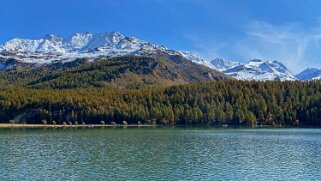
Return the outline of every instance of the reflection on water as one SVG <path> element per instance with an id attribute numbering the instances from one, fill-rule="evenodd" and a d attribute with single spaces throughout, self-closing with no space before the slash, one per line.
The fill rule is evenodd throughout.
<path id="1" fill-rule="evenodd" d="M 225 180 L 272 180 L 288 179 L 307 180 L 321 180 L 321 129 L 207 129 L 175 128 L 129 128 L 127 129 L 59 129 L 54 130 L 30 129 L 6 129 L 0 130 L 0 180 L 98 180 L 106 179 L 119 180 L 210 180 L 216 179 Z"/>

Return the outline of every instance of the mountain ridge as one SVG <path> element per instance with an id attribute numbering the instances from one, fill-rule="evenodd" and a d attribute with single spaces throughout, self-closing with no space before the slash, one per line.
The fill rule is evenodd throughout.
<path id="1" fill-rule="evenodd" d="M 39 64 L 44 63 L 51 63 L 56 60 L 59 59 L 63 61 L 71 61 L 77 58 L 88 58 L 93 59 L 102 56 L 114 57 L 128 55 L 141 55 L 147 53 L 154 53 L 158 51 L 162 51 L 172 55 L 177 55 L 180 53 L 166 48 L 167 47 L 152 44 L 146 41 L 135 38 L 122 35 L 118 32 L 104 33 L 87 33 L 76 33 L 66 38 L 62 38 L 56 35 L 46 35 L 38 40 L 24 39 L 20 39 L 16 38 L 9 41 L 0 47 L 0 51 L 2 55 L 2 58 L 15 58 L 23 62 L 30 63 L 35 63 Z M 6 57 L 6 53 L 10 53 L 10 55 Z"/>
<path id="2" fill-rule="evenodd" d="M 155 57 L 160 54 L 164 53 L 170 56 L 181 56 L 195 63 L 200 64 L 215 70 L 220 71 L 236 79 L 243 80 L 258 80 L 262 81 L 269 80 L 302 80 L 296 76 L 285 66 L 281 63 L 277 61 L 265 61 L 257 59 L 252 60 L 246 63 L 235 61 L 231 61 L 218 58 L 212 60 L 208 60 L 190 51 L 181 51 L 170 49 L 164 46 L 150 43 L 150 42 L 133 37 L 125 36 L 118 32 L 114 31 L 115 32 L 95 33 L 86 32 L 80 33 L 76 33 L 64 38 L 58 35 L 48 34 L 36 40 L 15 38 L 0 46 L 0 70 L 10 69 L 15 66 L 14 63 L 19 64 L 29 64 L 34 67 L 61 62 L 71 62 L 80 58 L 86 58 L 89 62 L 104 58 L 109 58 L 127 56 L 131 55 L 136 56 Z"/>
<path id="3" fill-rule="evenodd" d="M 195 63 L 199 63 L 214 69 L 222 72 L 235 78 L 239 80 L 258 80 L 262 81 L 269 80 L 297 80 L 293 73 L 288 69 L 281 63 L 277 61 L 265 61 L 258 59 L 253 59 L 246 63 L 243 63 L 235 61 L 230 61 L 222 59 L 217 58 L 210 61 L 195 61 Z"/>

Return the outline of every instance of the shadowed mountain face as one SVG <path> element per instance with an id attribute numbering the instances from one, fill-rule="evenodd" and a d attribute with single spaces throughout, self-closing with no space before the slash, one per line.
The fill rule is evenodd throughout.
<path id="1" fill-rule="evenodd" d="M 309 68 L 300 73 L 295 76 L 300 80 L 317 80 L 321 79 L 321 69 L 319 68 Z"/>

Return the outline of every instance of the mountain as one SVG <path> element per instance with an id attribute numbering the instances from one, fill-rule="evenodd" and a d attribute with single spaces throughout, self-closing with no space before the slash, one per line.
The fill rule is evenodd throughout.
<path id="1" fill-rule="evenodd" d="M 222 72 L 229 76 L 233 77 L 240 80 L 294 80 L 298 79 L 281 63 L 276 61 L 272 61 L 253 60 L 247 63 L 241 63 L 237 61 L 231 61 L 220 59 L 208 60 L 191 52 L 171 50 L 163 46 L 153 44 L 147 41 L 132 37 L 125 36 L 118 32 L 112 32 L 108 33 L 77 33 L 65 38 L 55 35 L 46 35 L 38 40 L 22 39 L 17 38 L 7 42 L 0 47 L 0 70 L 12 70 L 17 68 L 21 70 L 29 68 L 33 69 L 58 63 L 62 64 L 84 58 L 89 62 L 93 62 L 97 60 L 126 56 L 136 56 L 153 58 L 159 60 L 158 55 L 166 55 L 170 59 L 175 56 L 189 60 L 197 64 Z M 223 75 L 216 72 L 217 75 Z M 206 72 L 204 68 L 202 72 Z"/>
<path id="2" fill-rule="evenodd" d="M 190 52 L 184 52 L 172 50 L 160 45 L 156 45 L 146 41 L 138 39 L 139 38 L 125 36 L 118 32 L 104 33 L 90 33 L 76 33 L 66 38 L 63 38 L 59 36 L 50 34 L 36 40 L 24 39 L 15 38 L 5 43 L 4 45 L 0 46 L 0 70 L 4 68 L 3 61 L 10 59 L 14 59 L 21 63 L 28 63 L 38 65 L 49 64 L 56 62 L 66 62 L 75 60 L 78 58 L 86 58 L 92 61 L 104 57 L 118 57 L 128 55 L 135 55 L 153 57 L 160 53 L 164 53 L 175 56 L 175 55 L 182 56 L 187 59 L 194 61 L 198 61 L 204 58 Z"/>
<path id="3" fill-rule="evenodd" d="M 230 61 L 221 59 L 215 59 L 211 61 L 202 60 L 194 61 L 195 62 L 207 66 L 216 70 L 224 72 L 225 74 L 233 77 L 239 80 L 258 80 L 262 81 L 269 80 L 296 80 L 296 77 L 281 63 L 276 61 L 270 62 L 272 61 L 264 61 L 257 59 L 252 60 L 247 63 L 242 63 L 234 61 Z"/>
<path id="4" fill-rule="evenodd" d="M 14 69 L 0 72 L 0 88 L 6 89 L 12 87 L 12 88 L 21 87 L 41 89 L 47 88 L 64 89 L 91 87 L 109 87 L 132 88 L 139 88 L 155 86 L 165 86 L 204 82 L 218 80 L 231 79 L 222 73 L 204 66 L 195 64 L 181 56 L 172 56 L 165 54 L 161 54 L 154 57 L 132 56 L 125 56 L 110 58 L 104 58 L 98 59 L 92 62 L 84 58 L 80 58 L 70 62 L 60 62 L 49 64 L 36 68 L 28 67 L 29 64 L 19 66 Z"/>
<path id="5" fill-rule="evenodd" d="M 316 80 L 321 79 L 321 69 L 319 68 L 309 68 L 300 73 L 295 76 L 300 80 Z"/>
<path id="6" fill-rule="evenodd" d="M 271 62 L 269 61 L 264 61 L 256 59 L 257 60 L 252 60 L 248 63 L 231 68 L 224 71 L 226 74 L 236 78 L 236 79 L 243 80 L 259 80 L 263 81 L 268 80 L 283 80 L 281 81 L 290 80 L 296 80 L 295 76 L 281 63 L 276 61 Z"/>
<path id="7" fill-rule="evenodd" d="M 0 46 L 1 57 L 2 59 L 9 58 L 13 58 L 26 63 L 47 64 L 58 60 L 63 62 L 85 57 L 91 59 L 95 59 L 102 56 L 117 57 L 127 55 L 131 55 L 154 54 L 159 51 L 165 52 L 176 55 L 180 53 L 168 49 L 162 46 L 154 45 L 146 41 L 131 37 L 124 36 L 118 32 L 113 32 L 109 33 L 99 33 L 95 34 L 91 33 L 76 33 L 68 38 L 63 38 L 56 35 L 47 35 L 37 40 L 21 39 L 16 38 L 7 42 L 2 46 Z"/>
<path id="8" fill-rule="evenodd" d="M 130 87 L 162 86 L 202 82 L 216 80 L 229 79 L 230 77 L 218 71 L 205 66 L 194 63 L 190 60 L 199 58 L 197 55 L 190 53 L 189 56 L 179 51 L 171 50 L 163 46 L 155 45 L 143 40 L 132 37 L 128 37 L 116 32 L 110 33 L 77 33 L 69 37 L 64 38 L 54 35 L 47 35 L 37 40 L 21 39 L 13 39 L 0 46 L 0 80 L 0 87 L 11 86 L 20 86 L 34 88 L 67 88 L 111 86 Z"/>
<path id="9" fill-rule="evenodd" d="M 217 58 L 211 61 L 210 62 L 214 69 L 221 71 L 222 71 L 222 72 L 234 67 L 242 65 L 240 62 L 230 61 Z"/>
<path id="10" fill-rule="evenodd" d="M 199 59 L 198 56 L 190 52 L 188 58 L 185 53 L 179 51 L 171 50 L 163 46 L 153 44 L 149 42 L 132 37 L 125 36 L 118 32 L 113 32 L 109 33 L 76 33 L 69 37 L 65 38 L 55 35 L 46 35 L 38 40 L 22 39 L 16 38 L 9 41 L 0 47 L 0 60 L 12 58 L 25 63 L 48 64 L 58 60 L 62 62 L 72 61 L 78 58 L 87 58 L 93 60 L 102 57 L 117 57 L 127 55 L 142 55 L 153 56 L 160 52 L 163 52 L 169 55 L 179 55 L 189 59 Z"/>

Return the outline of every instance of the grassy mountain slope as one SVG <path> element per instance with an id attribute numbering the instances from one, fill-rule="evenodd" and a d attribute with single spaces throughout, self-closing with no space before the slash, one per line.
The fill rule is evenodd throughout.
<path id="1" fill-rule="evenodd" d="M 62 63 L 57 63 L 35 68 L 30 65 L 16 66 L 16 67 L 0 73 L 0 87 L 3 89 L 13 87 L 23 87 L 41 89 L 45 88 L 64 89 L 74 88 L 95 87 L 107 87 L 136 88 L 154 86 L 166 86 L 182 84 L 204 82 L 214 80 L 225 80 L 230 78 L 224 74 L 201 65 L 196 64 L 180 56 L 159 55 L 155 58 L 134 56 L 128 56 L 106 59 L 102 59 L 91 62 L 85 59 L 78 59 L 72 62 Z"/>

